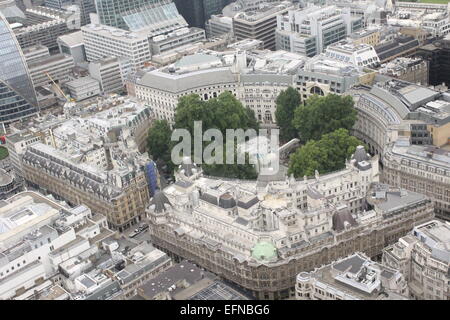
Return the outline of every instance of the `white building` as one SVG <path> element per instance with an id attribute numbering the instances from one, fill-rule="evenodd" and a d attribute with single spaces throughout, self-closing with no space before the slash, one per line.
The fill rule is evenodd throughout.
<path id="1" fill-rule="evenodd" d="M 317 269 L 309 273 L 303 272 L 297 275 L 296 282 L 296 298 L 299 300 L 406 300 L 408 295 L 407 283 L 403 275 L 397 270 L 372 261 L 362 253 L 356 253 L 352 255 Z"/>
<path id="2" fill-rule="evenodd" d="M 81 77 L 68 82 L 65 85 L 69 91 L 71 97 L 77 101 L 80 101 L 100 94 L 100 87 L 99 82 L 95 79 L 91 77 Z"/>
<path id="3" fill-rule="evenodd" d="M 258 297 L 268 299 L 293 297 L 295 293 L 294 285 L 296 274 L 334 261 L 360 250 L 372 257 L 379 255 L 389 241 L 407 233 L 413 226 L 433 217 L 433 209 L 431 201 L 421 194 L 395 189 L 375 183 L 378 179 L 378 157 L 369 158 L 363 149 L 358 149 L 344 170 L 311 178 L 297 179 L 287 177 L 271 180 L 249 181 L 203 177 L 198 169 L 187 163 L 182 165 L 176 176 L 176 183 L 155 194 L 147 211 L 149 219 L 152 242 L 178 255 L 184 252 L 186 258 L 199 264 L 207 270 L 222 274 L 226 278 L 254 292 Z M 212 255 L 221 259 L 211 259 Z"/>
<path id="4" fill-rule="evenodd" d="M 24 56 L 27 63 L 28 64 L 50 56 L 49 50 L 48 47 L 41 45 L 33 45 L 35 46 L 28 47 L 22 50 Z"/>
<path id="5" fill-rule="evenodd" d="M 127 31 L 107 26 L 90 24 L 82 27 L 83 39 L 85 45 L 86 57 L 88 61 L 93 61 L 112 56 L 119 57 L 126 57 L 131 61 L 132 71 L 136 71 L 144 66 L 144 63 L 151 60 L 151 52 L 147 34 L 139 32 Z"/>
<path id="6" fill-rule="evenodd" d="M 234 56 L 226 57 L 228 62 L 224 61 L 221 57 L 211 54 L 200 53 L 181 58 L 178 62 L 163 68 L 145 72 L 141 77 L 136 80 L 135 87 L 136 97 L 145 102 L 152 107 L 156 117 L 159 119 L 165 119 L 173 123 L 176 105 L 180 97 L 194 93 L 198 94 L 202 100 L 207 100 L 211 98 L 215 98 L 223 92 L 230 91 L 236 96 L 238 95 L 238 88 L 237 75 L 232 72 L 230 65 Z"/>
<path id="7" fill-rule="evenodd" d="M 229 17 L 219 14 L 220 15 L 211 15 L 211 18 L 205 23 L 205 27 L 207 38 L 211 38 L 227 34 L 233 35 L 233 18 Z"/>
<path id="8" fill-rule="evenodd" d="M 323 52 L 325 48 L 331 44 L 344 39 L 352 33 L 362 28 L 363 22 L 361 17 L 352 17 L 350 9 L 346 8 L 340 9 L 335 6 L 320 7 L 312 5 L 302 9 L 292 9 L 286 14 L 277 16 L 276 45 L 276 49 L 280 49 L 302 54 L 310 57 Z"/>
<path id="9" fill-rule="evenodd" d="M 120 58 L 114 57 L 107 57 L 102 59 L 90 62 L 88 67 L 89 69 L 90 76 L 95 79 L 100 83 L 101 91 L 104 93 L 109 93 L 121 90 L 124 88 L 124 82 L 126 78 L 131 72 L 131 64 L 129 59 L 124 57 Z"/>
<path id="10" fill-rule="evenodd" d="M 81 30 L 68 34 L 57 37 L 57 41 L 60 53 L 69 55 L 73 57 L 75 64 L 80 63 L 86 61 L 86 57 L 84 45 L 83 35 Z"/>
<path id="11" fill-rule="evenodd" d="M 366 68 L 372 68 L 376 67 L 380 64 L 380 60 L 373 46 L 368 45 L 363 43 L 359 44 L 355 44 L 344 40 L 330 45 L 325 49 L 324 55 L 329 58 L 340 61 L 346 62 L 354 66 L 359 69 Z"/>
<path id="12" fill-rule="evenodd" d="M 400 238 L 398 242 L 388 247 L 383 250 L 383 263 L 397 269 L 401 270 L 407 279 L 410 292 L 412 298 L 423 300 L 450 300 L 450 289 L 449 285 L 450 277 L 449 271 L 450 265 L 450 226 L 448 222 L 445 223 L 437 220 L 434 220 L 418 226 L 414 228 L 410 235 Z"/>
<path id="13" fill-rule="evenodd" d="M 51 55 L 34 60 L 28 63 L 28 65 L 33 83 L 35 87 L 48 85 L 52 83 L 52 79 L 62 84 L 68 81 L 74 67 L 74 61 L 73 57 L 65 54 L 58 54 L 54 55 Z M 51 78 L 50 80 L 49 75 Z"/>
<path id="14" fill-rule="evenodd" d="M 216 97 L 225 91 L 230 91 L 247 107 L 253 110 L 258 121 L 269 124 L 273 124 L 275 120 L 276 98 L 280 92 L 295 84 L 295 76 L 297 69 L 303 65 L 305 58 L 297 54 L 281 51 L 258 51 L 246 53 L 245 51 L 235 50 L 226 52 L 203 51 L 192 55 L 183 57 L 175 63 L 166 67 L 149 71 L 144 71 L 135 82 L 135 88 L 136 96 L 150 105 L 158 118 L 173 121 L 176 106 L 180 97 L 194 93 L 199 95 L 202 100 L 206 100 Z"/>
<path id="15" fill-rule="evenodd" d="M 61 262 L 91 248 L 90 240 L 105 230 L 106 222 L 104 218 L 97 223 L 91 220 L 92 216 L 90 209 L 82 205 L 72 209 L 38 193 L 26 191 L 18 194 L 4 201 L 0 213 L 0 299 L 6 299 L 13 298 L 58 273 L 58 267 Z M 75 230 L 86 224 L 92 224 L 91 233 L 79 233 Z"/>

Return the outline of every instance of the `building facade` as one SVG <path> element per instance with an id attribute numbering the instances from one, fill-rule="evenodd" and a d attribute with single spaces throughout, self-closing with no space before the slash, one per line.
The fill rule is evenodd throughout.
<path id="1" fill-rule="evenodd" d="M 407 283 L 404 276 L 397 270 L 372 261 L 362 253 L 356 253 L 348 257 L 339 260 L 308 273 L 303 272 L 296 276 L 296 298 L 299 300 L 406 300 L 408 296 L 408 290 Z"/>
<path id="2" fill-rule="evenodd" d="M 143 7 L 147 5 L 152 4 L 159 2 L 159 0 L 95 0 L 95 4 L 100 23 L 100 24 L 108 26 L 114 27 L 125 30 L 128 30 L 128 26 L 123 19 L 123 13 L 135 9 Z"/>
<path id="3" fill-rule="evenodd" d="M 277 19 L 276 44 L 276 48 L 301 54 L 311 57 L 323 52 L 326 47 L 345 38 L 354 32 L 362 28 L 362 18 L 357 17 L 353 17 L 348 9 L 339 9 L 334 6 L 319 7 L 313 5 L 303 9 L 292 9 L 286 14 L 278 15 Z"/>
<path id="4" fill-rule="evenodd" d="M 256 297 L 262 299 L 281 299 L 295 296 L 294 279 L 301 271 L 308 271 L 358 251 L 364 252 L 371 257 L 379 256 L 385 246 L 395 242 L 415 226 L 433 217 L 433 206 L 430 200 L 419 194 L 372 183 L 378 179 L 378 157 L 371 159 L 359 148 L 350 164 L 342 171 L 301 181 L 289 177 L 284 181 L 229 181 L 202 177 L 200 171 L 187 164 L 182 165 L 177 176 L 177 182 L 155 195 L 148 209 L 152 242 L 157 246 L 176 256 L 185 258 L 253 292 Z"/>
<path id="5" fill-rule="evenodd" d="M 291 1 L 285 1 L 278 3 L 273 3 L 265 2 L 259 7 L 257 6 L 240 12 L 233 16 L 233 25 L 234 35 L 238 41 L 249 38 L 264 41 L 264 48 L 274 50 L 276 46 L 275 43 L 275 29 L 277 25 L 277 16 L 287 13 L 289 9 L 293 8 Z"/>
<path id="6" fill-rule="evenodd" d="M 103 58 L 112 56 L 117 57 L 125 57 L 129 59 L 134 72 L 143 67 L 145 62 L 151 61 L 151 54 L 150 47 L 147 35 L 129 31 L 125 31 L 114 28 L 101 25 L 95 25 L 91 24 L 80 28 L 82 29 L 87 61 L 95 61 Z"/>
<path id="7" fill-rule="evenodd" d="M 4 125 L 14 121 L 25 117 L 29 117 L 37 113 L 37 99 L 32 80 L 22 51 L 5 17 L 0 12 L 0 34 L 3 51 L 0 57 L 0 122 Z"/>
<path id="8" fill-rule="evenodd" d="M 392 267 L 402 270 L 407 280 L 411 298 L 423 300 L 450 300 L 450 292 L 449 285 L 450 277 L 448 272 L 450 264 L 450 254 L 448 238 L 450 234 L 450 225 L 437 220 L 434 220 L 418 226 L 407 236 L 400 238 L 398 242 L 388 247 L 383 250 L 383 263 Z"/>

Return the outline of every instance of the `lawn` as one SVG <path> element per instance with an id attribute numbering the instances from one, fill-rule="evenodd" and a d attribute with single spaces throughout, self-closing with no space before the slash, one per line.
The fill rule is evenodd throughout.
<path id="1" fill-rule="evenodd" d="M 2 160 L 8 156 L 8 150 L 4 147 L 0 147 L 0 160 Z"/>

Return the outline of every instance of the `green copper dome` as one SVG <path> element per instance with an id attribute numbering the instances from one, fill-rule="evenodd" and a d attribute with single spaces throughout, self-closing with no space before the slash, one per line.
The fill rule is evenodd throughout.
<path id="1" fill-rule="evenodd" d="M 277 250 L 275 246 L 271 243 L 266 241 L 261 241 L 254 246 L 252 250 L 252 257 L 258 260 L 263 261 L 270 261 L 276 259 L 277 255 Z"/>

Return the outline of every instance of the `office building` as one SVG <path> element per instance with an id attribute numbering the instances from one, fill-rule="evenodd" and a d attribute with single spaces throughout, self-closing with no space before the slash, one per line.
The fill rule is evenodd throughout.
<path id="1" fill-rule="evenodd" d="M 235 51 L 218 52 L 206 51 L 183 57 L 175 63 L 162 68 L 142 72 L 134 81 L 134 91 L 137 98 L 152 105 L 157 119 L 165 119 L 172 123 L 174 119 L 175 109 L 180 97 L 193 93 L 198 94 L 203 101 L 218 97 L 221 93 L 229 91 L 247 107 L 253 110 L 258 121 L 269 125 L 275 123 L 276 98 L 280 92 L 295 84 L 296 72 L 304 63 L 305 58 L 296 54 L 283 51 L 257 51 L 248 53 Z"/>
<path id="2" fill-rule="evenodd" d="M 387 24 L 390 26 L 395 26 L 406 27 L 419 28 L 430 33 L 432 37 L 441 37 L 450 33 L 450 25 L 448 9 L 446 6 L 436 7 L 433 8 L 429 7 L 428 8 L 422 7 L 423 8 L 408 6 L 408 2 L 405 7 L 403 4 L 393 12 L 387 15 Z M 425 4 L 429 6 L 434 4 Z"/>
<path id="3" fill-rule="evenodd" d="M 381 63 L 385 63 L 393 60 L 398 57 L 407 57 L 413 55 L 420 46 L 419 40 L 412 36 L 404 35 L 399 35 L 392 39 L 380 42 L 380 44 L 374 47 L 377 54 L 379 58 Z"/>
<path id="4" fill-rule="evenodd" d="M 428 65 L 427 61 L 420 58 L 409 58 L 399 57 L 389 62 L 384 64 L 378 69 L 378 73 L 405 81 L 422 85 L 428 85 L 428 80 L 429 74 Z"/>
<path id="5" fill-rule="evenodd" d="M 148 166 L 151 161 L 146 153 L 140 153 L 145 149 L 147 132 L 152 119 L 150 109 L 134 102 L 123 98 L 118 100 L 116 96 L 114 104 L 111 98 L 98 102 L 94 105 L 70 109 L 66 115 L 58 118 L 39 119 L 25 124 L 34 135 L 40 138 L 38 142 L 30 142 L 22 154 L 18 155 L 20 164 L 17 169 L 22 169 L 21 175 L 29 185 L 40 189 L 72 204 L 86 203 L 91 206 L 93 211 L 105 214 L 112 229 L 122 230 L 139 222 L 144 214 L 145 207 L 151 194 L 157 187 L 147 180 Z M 22 137 L 20 131 L 14 140 L 20 147 L 24 147 L 18 140 Z M 47 159 L 45 167 L 39 163 Z"/>
<path id="6" fill-rule="evenodd" d="M 130 31 L 126 31 L 111 27 L 100 25 L 96 25 L 90 24 L 81 28 L 83 34 L 83 38 L 87 61 L 95 61 L 103 58 L 112 56 L 117 57 L 125 57 L 130 60 L 132 71 L 134 72 L 143 67 L 145 63 L 151 60 L 151 53 L 147 34 Z"/>
<path id="7" fill-rule="evenodd" d="M 274 50 L 275 48 L 275 31 L 277 23 L 277 16 L 287 13 L 289 9 L 293 9 L 294 5 L 289 1 L 283 1 L 274 3 L 268 2 L 264 2 L 257 6 L 253 6 L 248 8 L 234 7 L 229 8 L 229 10 L 236 9 L 235 15 L 233 15 L 233 25 L 234 35 L 238 41 L 249 38 L 264 41 L 264 48 Z"/>
<path id="8" fill-rule="evenodd" d="M 239 71 L 239 91 L 238 98 L 244 106 L 253 110 L 257 121 L 266 126 L 273 127 L 276 121 L 275 115 L 276 107 L 276 100 L 281 91 L 285 90 L 289 87 L 295 87 L 297 74 L 298 70 L 304 66 L 306 57 L 294 53 L 283 51 L 265 51 L 259 52 L 257 51 L 248 53 L 248 64 Z M 241 40 L 241 45 L 244 45 L 245 40 Z"/>
<path id="9" fill-rule="evenodd" d="M 233 18 L 222 15 L 212 15 L 210 19 L 205 23 L 205 26 L 206 34 L 208 38 L 212 38 L 224 35 L 224 34 L 228 34 L 232 36 L 234 35 L 233 26 Z"/>
<path id="10" fill-rule="evenodd" d="M 301 54 L 311 57 L 323 52 L 329 45 L 344 39 L 348 36 L 362 28 L 362 18 L 352 16 L 349 9 L 339 9 L 334 6 L 319 7 L 314 5 L 301 9 L 291 9 L 287 13 L 278 15 L 277 19 L 276 36 L 276 48 Z"/>
<path id="11" fill-rule="evenodd" d="M 423 195 L 376 183 L 379 177 L 378 157 L 370 158 L 365 152 L 363 147 L 359 147 L 345 169 L 332 173 L 298 180 L 291 178 L 269 181 L 243 181 L 203 177 L 200 169 L 185 162 L 176 174 L 176 182 L 155 194 L 147 210 L 152 241 L 157 246 L 169 251 L 175 255 L 194 262 L 209 271 L 217 274 L 249 290 L 259 299 L 282 299 L 295 296 L 295 276 L 301 272 L 313 270 L 321 265 L 325 265 L 359 251 L 372 258 L 381 254 L 383 248 L 405 235 L 415 226 L 432 218 L 434 214 L 432 202 Z"/>
<path id="12" fill-rule="evenodd" d="M 46 57 L 50 56 L 49 48 L 42 45 L 33 45 L 35 46 L 28 47 L 22 50 L 23 53 L 27 64 L 34 62 Z"/>
<path id="13" fill-rule="evenodd" d="M 72 56 L 64 54 L 57 54 L 55 55 L 50 55 L 41 57 L 34 60 L 35 61 L 28 62 L 28 66 L 33 83 L 35 87 L 43 86 L 54 83 L 53 81 L 63 84 L 68 81 L 71 74 L 75 66 L 74 61 Z"/>
<path id="14" fill-rule="evenodd" d="M 371 84 L 374 80 L 376 71 L 358 65 L 364 63 L 370 65 L 374 65 L 378 63 L 377 57 L 374 53 L 370 46 L 364 45 L 363 51 L 367 51 L 359 55 L 355 47 L 355 52 L 346 49 L 346 47 L 327 50 L 324 54 L 320 54 L 306 61 L 304 67 L 299 69 L 297 73 L 297 87 L 301 96 L 302 101 L 306 101 L 309 97 L 316 94 L 322 96 L 329 94 L 343 94 L 355 85 L 364 84 Z M 358 61 L 358 58 L 365 60 Z"/>
<path id="15" fill-rule="evenodd" d="M 296 282 L 296 298 L 299 300 L 407 300 L 408 294 L 408 290 L 407 283 L 404 276 L 397 270 L 378 263 L 374 262 L 362 253 L 356 253 L 352 255 L 321 267 L 311 272 L 303 272 L 297 275 Z"/>
<path id="16" fill-rule="evenodd" d="M 325 56 L 339 61 L 343 61 L 348 63 L 355 67 L 360 69 L 367 68 L 375 68 L 379 66 L 380 60 L 373 46 L 364 43 L 358 44 L 344 40 L 344 41 L 337 42 L 330 45 L 325 49 Z"/>
<path id="17" fill-rule="evenodd" d="M 69 55 L 74 59 L 75 64 L 81 63 L 86 61 L 86 56 L 84 44 L 82 30 L 71 33 L 57 37 L 57 42 L 59 49 L 59 53 Z"/>
<path id="18" fill-rule="evenodd" d="M 95 0 L 44 0 L 44 6 L 49 8 L 58 9 L 63 9 L 69 6 L 74 5 L 78 6 L 80 10 L 80 25 L 82 26 L 91 23 L 90 18 L 90 13 L 96 13 Z"/>
<path id="19" fill-rule="evenodd" d="M 407 141 L 400 139 L 395 142 L 391 143 L 385 147 L 383 158 L 382 160 L 384 168 L 383 180 L 393 185 L 402 186 L 409 190 L 414 190 L 426 194 L 434 201 L 436 216 L 442 219 L 450 220 L 450 200 L 449 196 L 450 174 L 449 158 L 448 151 L 444 148 L 439 148 L 432 145 L 428 146 L 412 145 Z"/>
<path id="20" fill-rule="evenodd" d="M 371 87 L 356 87 L 351 89 L 349 93 L 354 97 L 355 105 L 358 115 L 353 131 L 354 135 L 366 143 L 371 154 L 379 154 L 383 169 L 382 180 L 390 185 L 425 194 L 431 198 L 435 204 L 436 215 L 443 219 L 447 219 L 450 211 L 450 200 L 446 194 L 450 181 L 446 177 L 449 169 L 447 153 L 450 121 L 449 104 L 450 98 L 447 92 L 442 92 L 392 78 L 388 78 L 375 84 Z"/>
<path id="21" fill-rule="evenodd" d="M 248 296 L 223 282 L 215 275 L 204 271 L 199 267 L 188 261 L 183 261 L 174 265 L 137 289 L 137 296 L 145 300 L 249 300 Z"/>
<path id="22" fill-rule="evenodd" d="M 327 0 L 326 4 L 335 6 L 341 9 L 348 9 L 354 17 L 361 18 L 363 23 L 363 26 L 367 26 L 375 24 L 386 24 L 386 15 L 394 10 L 393 4 L 391 0 L 384 1 L 362 0 Z"/>
<path id="23" fill-rule="evenodd" d="M 186 28 L 181 28 L 172 32 L 153 37 L 150 41 L 150 45 L 151 51 L 153 55 L 159 55 L 163 53 L 173 51 L 174 48 L 179 50 L 185 46 L 203 41 L 206 39 L 205 30 L 198 28 Z"/>
<path id="24" fill-rule="evenodd" d="M 117 28 L 121 29 L 128 30 L 128 27 L 123 18 L 124 13 L 131 10 L 140 8 L 150 4 L 161 2 L 161 0 L 95 0 L 95 3 L 100 24 Z"/>
<path id="25" fill-rule="evenodd" d="M 350 35 L 349 37 L 354 44 L 365 44 L 369 45 L 374 46 L 378 45 L 380 42 L 380 34 L 379 30 L 374 28 L 369 28 L 371 29 L 363 29 L 355 32 Z"/>
<path id="26" fill-rule="evenodd" d="M 59 272 L 59 264 L 66 260 L 88 251 L 93 252 L 97 247 L 95 237 L 103 233 L 109 232 L 104 223 L 104 217 L 92 214 L 89 208 L 83 205 L 72 208 L 61 204 L 50 197 L 46 197 L 36 192 L 25 191 L 2 201 L 3 205 L 0 209 L 0 218 L 2 230 L 0 237 L 0 298 L 5 299 L 15 299 L 28 294 L 39 288 L 45 282 L 50 282 Z M 78 232 L 88 225 L 90 232 Z"/>
<path id="27" fill-rule="evenodd" d="M 150 244 L 146 242 L 137 243 L 124 237 L 120 237 L 109 236 L 99 242 L 99 248 L 95 256 L 90 256 L 83 254 L 63 262 L 60 267 L 63 278 L 64 287 L 68 289 L 73 300 L 128 300 L 135 296 L 139 287 L 149 282 L 172 266 L 172 262 L 170 258 L 167 254 L 155 248 Z"/>
<path id="28" fill-rule="evenodd" d="M 29 117 L 37 113 L 37 98 L 24 55 L 5 17 L 0 12 L 0 36 L 3 50 L 3 54 L 0 57 L 0 108 L 1 112 L 0 117 L 0 121 L 4 127 L 14 121 L 25 117 Z"/>
<path id="29" fill-rule="evenodd" d="M 41 141 L 40 137 L 35 135 L 31 132 L 23 132 L 21 133 L 13 133 L 6 136 L 6 146 L 8 150 L 9 156 L 14 174 L 18 179 L 19 181 L 23 181 L 23 168 L 21 162 L 21 157 L 24 153 L 28 145 Z"/>
<path id="30" fill-rule="evenodd" d="M 184 17 L 191 27 L 205 28 L 205 23 L 211 16 L 216 14 L 220 14 L 223 8 L 227 5 L 233 2 L 233 0 L 174 0 L 178 10 Z"/>
<path id="31" fill-rule="evenodd" d="M 230 61 L 227 62 L 219 55 L 200 53 L 183 57 L 174 64 L 158 69 L 150 71 L 145 71 L 135 79 L 135 89 L 136 97 L 141 100 L 151 105 L 157 119 L 165 119 L 170 122 L 174 122 L 175 109 L 180 97 L 193 93 L 197 93 L 202 100 L 207 100 L 218 96 L 225 91 L 230 91 L 237 97 L 238 91 L 237 75 L 233 73 L 230 67 Z"/>
<path id="32" fill-rule="evenodd" d="M 434 220 L 415 227 L 411 233 L 399 239 L 398 242 L 384 249 L 382 259 L 384 264 L 399 269 L 404 274 L 408 283 L 409 292 L 412 299 L 429 300 L 450 300 L 450 289 L 448 284 L 450 280 L 450 276 L 448 272 L 450 265 L 450 244 L 449 240 L 450 232 L 450 225 L 437 220 Z"/>
<path id="33" fill-rule="evenodd" d="M 104 93 L 108 93 L 120 91 L 124 89 L 124 81 L 127 76 L 131 71 L 131 65 L 129 60 L 125 58 L 108 57 L 100 60 L 94 61 L 89 63 L 89 73 L 92 78 L 97 80 L 100 84 L 101 91 Z"/>
<path id="34" fill-rule="evenodd" d="M 75 79 L 68 82 L 65 85 L 69 92 L 70 96 L 78 102 L 91 97 L 99 95 L 101 91 L 99 81 L 93 78 L 89 77 L 82 77 Z"/>
<path id="35" fill-rule="evenodd" d="M 28 9 L 24 13 L 25 17 L 11 17 L 7 20 L 11 25 L 18 42 L 23 49 L 38 44 L 48 47 L 52 52 L 58 50 L 57 39 L 60 36 L 72 32 L 80 28 L 80 13 L 78 7 L 71 6 L 61 10 L 38 6 Z"/>
<path id="36" fill-rule="evenodd" d="M 416 52 L 416 55 L 421 57 L 428 62 L 429 66 L 429 84 L 434 86 L 439 85 L 443 83 L 450 84 L 450 37 L 446 36 L 444 39 L 419 47 Z"/>
<path id="37" fill-rule="evenodd" d="M 448 111 L 449 97 L 448 93 L 442 92 L 393 78 L 386 78 L 382 79 L 376 79 L 376 83 L 370 87 L 354 87 L 348 93 L 354 97 L 355 107 L 358 112 L 358 117 L 354 127 L 354 134 L 368 144 L 369 151 L 374 154 L 382 154 L 385 146 L 396 141 L 400 137 L 404 137 L 407 142 L 413 145 L 426 145 L 445 146 L 448 142 L 448 125 L 450 118 Z"/>

